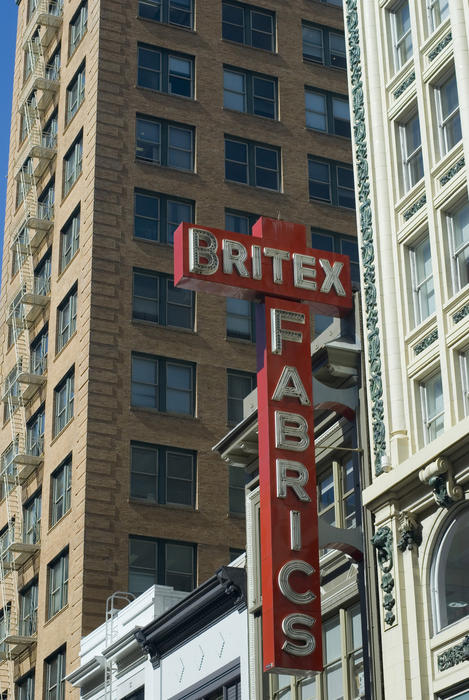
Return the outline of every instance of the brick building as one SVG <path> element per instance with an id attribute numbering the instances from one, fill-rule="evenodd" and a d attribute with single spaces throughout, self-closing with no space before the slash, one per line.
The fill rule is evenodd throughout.
<path id="1" fill-rule="evenodd" d="M 182 219 L 246 233 L 259 214 L 305 223 L 315 245 L 357 256 L 342 11 L 340 2 L 257 0 L 256 6 L 225 0 L 18 0 L 18 23 L 0 318 L 3 419 L 0 435 L 2 490 L 0 506 L 0 636 L 2 643 L 1 690 L 25 698 L 59 698 L 70 692 L 61 679 L 77 666 L 80 638 L 103 621 L 107 596 L 117 590 L 142 591 L 154 583 L 189 591 L 245 546 L 244 490 L 237 471 L 224 471 L 210 449 L 242 416 L 242 398 L 254 387 L 255 357 L 252 308 L 248 303 L 173 290 L 171 232 Z"/>

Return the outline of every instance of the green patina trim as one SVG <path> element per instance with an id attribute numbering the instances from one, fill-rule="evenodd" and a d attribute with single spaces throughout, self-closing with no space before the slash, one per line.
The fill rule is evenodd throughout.
<path id="1" fill-rule="evenodd" d="M 440 180 L 440 185 L 443 186 L 456 174 L 464 167 L 465 161 L 464 157 L 461 157 L 445 174 Z"/>
<path id="2" fill-rule="evenodd" d="M 415 202 L 403 215 L 404 220 L 407 221 L 420 209 L 426 204 L 426 196 L 424 193 L 420 199 Z"/>
<path id="3" fill-rule="evenodd" d="M 371 539 L 371 542 L 376 551 L 377 555 L 378 564 L 382 574 L 381 582 L 380 586 L 383 591 L 383 607 L 386 611 L 385 616 L 385 621 L 387 625 L 392 625 L 395 621 L 394 607 L 396 603 L 393 591 L 395 584 L 392 574 L 393 564 L 393 553 L 392 548 L 393 538 L 391 530 L 387 525 L 378 529 Z"/>
<path id="4" fill-rule="evenodd" d="M 362 257 L 367 336 L 369 357 L 369 385 L 371 404 L 372 427 L 376 476 L 383 472 L 381 460 L 386 451 L 386 438 L 384 422 L 383 385 L 382 380 L 380 342 L 378 320 L 377 297 L 371 202 L 366 138 L 365 115 L 358 23 L 357 0 L 346 0 L 346 18 L 348 33 L 349 62 L 352 90 L 352 104 L 356 163 L 358 179 L 359 218 L 362 239 L 361 248 Z"/>
<path id="5" fill-rule="evenodd" d="M 467 304 L 464 306 L 453 315 L 453 321 L 455 324 L 459 322 L 468 315 L 469 315 L 469 304 Z"/>
<path id="6" fill-rule="evenodd" d="M 461 663 L 469 660 L 469 635 L 466 635 L 460 644 L 456 645 L 438 656 L 438 668 L 440 672 L 447 670 L 452 667 Z"/>
<path id="7" fill-rule="evenodd" d="M 438 329 L 434 329 L 431 333 L 424 338 L 418 344 L 414 346 L 414 351 L 416 355 L 420 354 L 422 352 L 431 345 L 438 339 Z"/>
<path id="8" fill-rule="evenodd" d="M 451 42 L 452 38 L 452 34 L 451 32 L 443 38 L 432 50 L 429 54 L 428 57 L 430 61 L 433 61 L 444 48 Z"/>
<path id="9" fill-rule="evenodd" d="M 393 93 L 394 98 L 396 99 L 401 96 L 406 89 L 415 81 L 415 72 L 412 72 L 399 86 Z"/>

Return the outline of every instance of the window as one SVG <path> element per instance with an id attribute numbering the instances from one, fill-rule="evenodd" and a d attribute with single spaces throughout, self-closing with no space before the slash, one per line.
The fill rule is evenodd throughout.
<path id="1" fill-rule="evenodd" d="M 332 161 L 319 160 L 309 156 L 308 159 L 308 170 L 309 192 L 310 199 L 324 202 L 352 209 L 355 209 L 355 200 L 353 170 L 352 166 L 345 164 Z"/>
<path id="2" fill-rule="evenodd" d="M 427 0 L 427 6 L 430 28 L 432 32 L 444 21 L 449 17 L 449 4 L 448 0 Z"/>
<path id="3" fill-rule="evenodd" d="M 399 125 L 400 140 L 401 146 L 402 170 L 404 192 L 406 192 L 422 179 L 423 175 L 423 164 L 421 142 L 421 138 L 418 113 L 407 122 Z"/>
<path id="4" fill-rule="evenodd" d="M 227 209 L 225 211 L 225 226 L 226 230 L 244 234 L 250 236 L 252 228 L 259 218 L 259 215 Z"/>
<path id="5" fill-rule="evenodd" d="M 354 237 L 345 235 L 323 229 L 318 229 L 313 227 L 311 230 L 311 248 L 339 253 L 349 256 L 351 269 L 351 280 L 358 285 L 360 281 L 359 261 L 358 240 Z"/>
<path id="6" fill-rule="evenodd" d="M 280 149 L 275 147 L 248 141 L 242 141 L 225 136 L 225 176 L 226 180 L 247 184 L 272 190 L 280 191 Z"/>
<path id="7" fill-rule="evenodd" d="M 306 126 L 310 128 L 328 133 L 350 138 L 351 134 L 349 105 L 348 99 L 325 92 L 305 88 Z"/>
<path id="8" fill-rule="evenodd" d="M 31 183 L 33 180 L 33 162 L 30 156 L 24 162 L 21 168 L 21 173 L 20 180 L 17 181 L 16 192 L 16 209 L 25 201 L 27 195 L 31 188 Z"/>
<path id="9" fill-rule="evenodd" d="M 441 154 L 443 155 L 449 151 L 454 145 L 460 141 L 462 137 L 457 86 L 455 74 L 454 74 L 438 87 L 435 91 L 440 139 Z"/>
<path id="10" fill-rule="evenodd" d="M 147 408 L 154 408 L 160 411 L 190 415 L 194 415 L 195 401 L 195 364 L 187 362 L 137 353 L 132 353 L 132 405 Z"/>
<path id="11" fill-rule="evenodd" d="M 44 700 L 64 700 L 65 696 L 66 654 L 65 648 L 62 648 L 45 660 L 45 693 Z"/>
<path id="12" fill-rule="evenodd" d="M 45 414 L 44 403 L 29 420 L 26 425 L 26 446 L 27 454 L 34 456 L 42 456 L 44 448 L 44 436 Z"/>
<path id="13" fill-rule="evenodd" d="M 428 235 L 416 245 L 410 249 L 411 275 L 413 291 L 413 298 L 414 318 L 415 324 L 419 324 L 435 311 L 435 303 L 431 253 L 430 243 Z"/>
<path id="14" fill-rule="evenodd" d="M 469 564 L 469 508 L 465 507 L 460 509 L 448 520 L 436 546 L 433 556 L 430 574 L 434 632 L 438 632 L 448 626 L 455 623 L 469 615 L 469 582 L 467 576 L 467 568 Z"/>
<path id="15" fill-rule="evenodd" d="M 55 181 L 53 178 L 42 191 L 38 198 L 38 217 L 49 221 L 53 219 L 54 215 L 55 186 Z"/>
<path id="16" fill-rule="evenodd" d="M 251 342 L 255 342 L 256 332 L 255 311 L 253 303 L 247 300 L 243 300 L 234 298 L 226 298 L 226 331 L 227 337 L 247 340 Z"/>
<path id="17" fill-rule="evenodd" d="M 68 342 L 76 330 L 77 310 L 77 289 L 75 285 L 58 307 L 57 322 L 57 352 L 59 352 Z"/>
<path id="18" fill-rule="evenodd" d="M 359 487 L 358 469 L 354 456 L 339 460 L 335 458 L 318 476 L 318 514 L 329 524 L 341 528 L 353 528 L 357 526 L 356 493 Z"/>
<path id="19" fill-rule="evenodd" d="M 196 463 L 196 453 L 192 451 L 166 446 L 141 443 L 131 443 L 131 485 L 130 489 L 131 497 L 148 501 L 153 503 L 173 505 L 195 506 Z"/>
<path id="20" fill-rule="evenodd" d="M 182 221 L 190 222 L 194 221 L 194 203 L 190 201 L 168 196 L 140 190 L 135 190 L 135 226 L 134 233 L 135 237 L 164 243 L 172 244 L 174 231 Z"/>
<path id="21" fill-rule="evenodd" d="M 166 326 L 193 329 L 194 325 L 194 300 L 195 296 L 192 291 L 173 287 L 173 276 L 151 271 L 133 269 L 133 319 L 142 320 Z"/>
<path id="22" fill-rule="evenodd" d="M 245 471 L 243 468 L 229 466 L 229 511 L 230 515 L 238 515 L 245 516 L 245 485 L 251 478 Z"/>
<path id="23" fill-rule="evenodd" d="M 59 44 L 50 58 L 48 62 L 45 67 L 45 76 L 46 80 L 53 81 L 58 81 L 60 76 L 61 56 L 61 45 Z"/>
<path id="24" fill-rule="evenodd" d="M 15 238 L 12 248 L 12 277 L 14 277 L 22 266 L 26 258 L 26 254 L 23 250 L 29 245 L 29 235 L 27 227 L 23 227 Z"/>
<path id="25" fill-rule="evenodd" d="M 303 58 L 308 61 L 319 63 L 331 67 L 346 69 L 346 57 L 345 38 L 343 33 L 335 32 L 324 26 L 302 22 L 302 34 Z"/>
<path id="26" fill-rule="evenodd" d="M 7 649 L 7 645 L 5 641 L 6 637 L 10 634 L 11 605 L 9 601 L 0 611 L 0 653 L 6 656 Z"/>
<path id="27" fill-rule="evenodd" d="M 323 642 L 324 670 L 310 678 L 303 679 L 282 675 L 272 674 L 270 698 L 289 700 L 293 697 L 298 700 L 326 700 L 348 698 L 360 699 L 365 697 L 365 691 L 362 634 L 362 625 L 359 604 L 347 609 L 341 608 L 337 614 L 323 621 Z"/>
<path id="28" fill-rule="evenodd" d="M 68 193 L 78 178 L 82 171 L 83 141 L 83 136 L 81 132 L 64 157 L 64 196 Z"/>
<path id="29" fill-rule="evenodd" d="M 51 526 L 58 522 L 70 508 L 71 504 L 71 490 L 72 468 L 72 458 L 71 455 L 51 474 Z"/>
<path id="30" fill-rule="evenodd" d="M 249 372 L 245 372 L 229 369 L 227 371 L 227 419 L 229 423 L 235 424 L 239 422 L 243 419 L 243 400 L 256 386 L 256 374 Z"/>
<path id="31" fill-rule="evenodd" d="M 67 87 L 66 124 L 71 120 L 78 110 L 84 99 L 85 95 L 85 63 L 84 61 Z"/>
<path id="32" fill-rule="evenodd" d="M 442 383 L 441 374 L 438 373 L 426 381 L 420 384 L 424 439 L 425 444 L 433 440 L 443 432 L 444 428 L 444 409 Z"/>
<path id="33" fill-rule="evenodd" d="M 182 54 L 169 52 L 168 50 L 147 45 L 138 44 L 138 78 L 137 82 L 139 86 L 166 93 L 188 97 L 193 97 L 194 73 L 194 61 L 193 57 Z"/>
<path id="34" fill-rule="evenodd" d="M 130 694 L 125 696 L 122 700 L 144 700 L 145 696 L 145 691 L 144 686 L 143 686 L 138 689 Z"/>
<path id="35" fill-rule="evenodd" d="M 225 108 L 248 113 L 273 119 L 277 119 L 277 79 L 264 75 L 236 68 L 224 68 L 223 76 L 224 80 L 223 104 Z"/>
<path id="36" fill-rule="evenodd" d="M 37 375 L 43 375 L 47 370 L 48 333 L 48 326 L 46 325 L 35 338 L 31 344 L 30 349 L 30 372 Z"/>
<path id="37" fill-rule="evenodd" d="M 139 16 L 143 18 L 149 19 L 160 22 L 172 24 L 183 27 L 193 28 L 194 13 L 193 8 L 193 0 L 139 0 Z"/>
<path id="38" fill-rule="evenodd" d="M 18 438 L 16 438 L 1 455 L 1 469 L 0 488 L 0 500 L 3 500 L 6 496 L 15 486 L 14 479 L 8 479 L 8 477 L 14 477 L 16 469 L 14 459 L 18 453 Z"/>
<path id="39" fill-rule="evenodd" d="M 404 0 L 397 5 L 390 13 L 392 39 L 393 45 L 394 67 L 397 72 L 407 61 L 412 56 L 413 52 L 411 29 L 409 6 L 408 0 Z"/>
<path id="40" fill-rule="evenodd" d="M 453 293 L 456 293 L 469 283 L 469 202 L 466 201 L 451 214 L 447 216 L 447 221 L 452 270 Z"/>
<path id="41" fill-rule="evenodd" d="M 31 636 L 36 634 L 37 630 L 38 587 L 38 581 L 36 579 L 32 582 L 20 592 L 20 611 L 19 632 L 20 636 Z"/>
<path id="42" fill-rule="evenodd" d="M 69 556 L 68 549 L 66 549 L 48 565 L 48 620 L 61 610 L 68 603 L 68 580 Z"/>
<path id="43" fill-rule="evenodd" d="M 15 683 L 16 700 L 34 700 L 35 675 L 33 670 L 32 672 L 22 678 Z"/>
<path id="44" fill-rule="evenodd" d="M 35 544 L 39 542 L 41 538 L 40 534 L 41 518 L 41 492 L 38 492 L 23 505 L 23 540 L 25 544 Z"/>
<path id="45" fill-rule="evenodd" d="M 160 585 L 173 586 L 175 590 L 189 592 L 196 586 L 196 544 L 134 536 L 129 536 L 129 591 L 138 595 L 154 584 Z"/>
<path id="46" fill-rule="evenodd" d="M 54 391 L 54 436 L 57 436 L 73 418 L 74 408 L 74 367 L 68 374 L 57 386 Z"/>
<path id="47" fill-rule="evenodd" d="M 462 384 L 463 399 L 464 409 L 464 415 L 467 416 L 469 415 L 469 349 L 464 352 L 460 353 L 460 361 Z"/>
<path id="48" fill-rule="evenodd" d="M 49 294 L 50 290 L 51 266 L 51 251 L 50 248 L 36 267 L 34 271 L 34 294 L 45 296 Z"/>
<path id="49" fill-rule="evenodd" d="M 136 156 L 137 160 L 154 163 L 178 169 L 192 171 L 194 167 L 194 128 L 189 126 L 145 117 L 137 117 L 136 124 Z"/>
<path id="50" fill-rule="evenodd" d="M 69 36 L 69 56 L 71 56 L 75 51 L 87 29 L 88 9 L 87 0 L 84 0 L 79 7 L 77 11 L 74 15 L 70 23 Z"/>
<path id="51" fill-rule="evenodd" d="M 253 47 L 271 51 L 275 51 L 275 14 L 271 12 L 256 7 L 235 2 L 224 1 L 222 4 L 222 38 Z"/>
<path id="52" fill-rule="evenodd" d="M 10 304 L 8 312 L 8 338 L 7 342 L 9 348 L 15 342 L 24 327 L 25 317 L 25 310 L 22 301 L 23 295 L 24 293 L 22 288 L 18 293 Z"/>
<path id="53" fill-rule="evenodd" d="M 79 247 L 80 219 L 80 207 L 78 207 L 69 219 L 61 231 L 60 242 L 60 273 L 64 270 L 71 261 Z"/>
<path id="54" fill-rule="evenodd" d="M 42 131 L 42 135 L 41 144 L 43 148 L 55 149 L 57 143 L 58 123 L 58 113 L 56 109 L 48 120 L 44 127 Z"/>

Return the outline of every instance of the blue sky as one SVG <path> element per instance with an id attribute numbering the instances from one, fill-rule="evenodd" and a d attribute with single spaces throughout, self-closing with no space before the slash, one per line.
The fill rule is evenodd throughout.
<path id="1" fill-rule="evenodd" d="M 0 64 L 3 68 L 0 72 L 0 223 L 1 229 L 0 244 L 0 252 L 3 246 L 4 219 L 8 164 L 10 123 L 11 117 L 11 106 L 16 35 L 17 13 L 18 8 L 14 0 L 3 0 L 0 15 Z"/>

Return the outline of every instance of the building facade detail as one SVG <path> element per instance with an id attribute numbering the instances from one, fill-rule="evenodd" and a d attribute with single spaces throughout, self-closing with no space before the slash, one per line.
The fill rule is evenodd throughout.
<path id="1" fill-rule="evenodd" d="M 431 333 L 426 336 L 416 345 L 414 347 L 414 351 L 416 355 L 418 355 L 433 344 L 433 343 L 437 341 L 438 337 L 438 329 L 433 329 Z"/>
<path id="2" fill-rule="evenodd" d="M 448 509 L 463 498 L 464 494 L 463 488 L 454 481 L 452 464 L 448 459 L 440 457 L 419 472 L 419 478 L 422 483 L 425 483 L 432 488 L 435 501 L 438 506 L 444 508 Z"/>
<path id="3" fill-rule="evenodd" d="M 437 57 L 452 40 L 452 34 L 450 31 L 441 41 L 437 43 L 437 44 L 428 55 L 429 60 L 432 61 Z"/>
<path id="4" fill-rule="evenodd" d="M 469 635 L 466 635 L 462 641 L 462 642 L 454 646 L 448 650 L 438 655 L 438 670 L 441 672 L 445 671 L 459 664 L 469 660 Z"/>
<path id="5" fill-rule="evenodd" d="M 371 539 L 372 544 L 376 551 L 378 564 L 381 574 L 381 581 L 380 586 L 383 592 L 382 606 L 386 612 L 384 618 L 386 625 L 391 626 L 396 621 L 394 610 L 396 603 L 394 596 L 394 592 L 395 582 L 392 574 L 393 566 L 393 537 L 391 529 L 387 526 L 381 526 L 375 533 Z"/>
<path id="6" fill-rule="evenodd" d="M 422 542 L 422 526 L 410 512 L 404 511 L 399 515 L 398 522 L 398 530 L 400 537 L 397 543 L 397 547 L 400 551 L 404 552 L 408 550 L 412 551 L 414 548 L 418 548 Z"/>
<path id="7" fill-rule="evenodd" d="M 443 186 L 447 184 L 458 172 L 464 168 L 465 164 L 465 160 L 464 155 L 448 170 L 440 180 L 440 185 Z"/>

